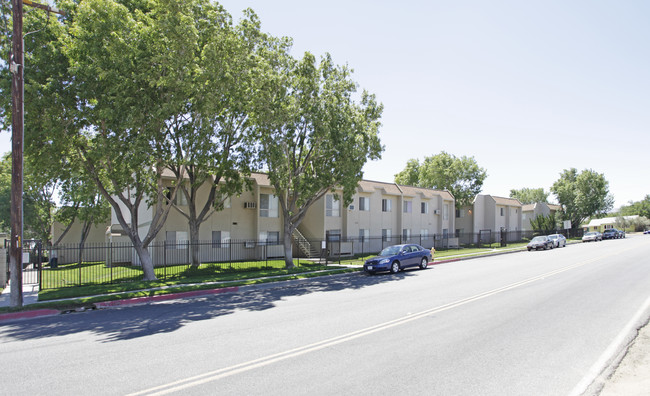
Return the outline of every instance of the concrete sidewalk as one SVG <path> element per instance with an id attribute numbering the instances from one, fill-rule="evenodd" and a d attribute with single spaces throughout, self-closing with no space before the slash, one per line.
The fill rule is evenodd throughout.
<path id="1" fill-rule="evenodd" d="M 29 283 L 23 283 L 23 306 L 34 304 L 38 302 L 39 284 Z M 5 287 L 0 295 L 0 307 L 9 307 L 11 300 L 11 282 L 9 282 L 6 288 Z"/>

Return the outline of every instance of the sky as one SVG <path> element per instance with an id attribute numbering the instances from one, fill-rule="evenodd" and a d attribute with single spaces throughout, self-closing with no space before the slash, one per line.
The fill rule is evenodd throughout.
<path id="1" fill-rule="evenodd" d="M 313 1 L 305 0 L 225 0 L 220 2 L 238 21 L 244 8 L 252 8 L 260 18 L 263 30 L 275 36 L 287 36 L 293 39 L 293 55 L 300 58 L 306 50 L 318 56 L 329 53 L 336 64 L 346 64 L 354 70 L 353 78 L 360 88 L 375 94 L 384 107 L 380 137 L 385 149 L 381 160 L 368 162 L 364 168 L 364 179 L 391 183 L 411 158 L 421 160 L 444 151 L 459 157 L 472 157 L 488 174 L 481 193 L 507 197 L 511 189 L 542 188 L 547 192 L 565 169 L 592 170 L 605 175 L 616 207 L 643 199 L 650 191 L 650 178 L 645 172 L 649 162 L 650 132 L 650 2 L 642 0 L 548 0 L 544 1 L 494 0 L 422 1 L 346 0 Z M 0 152 L 10 151 L 9 133 L 0 133 Z"/>

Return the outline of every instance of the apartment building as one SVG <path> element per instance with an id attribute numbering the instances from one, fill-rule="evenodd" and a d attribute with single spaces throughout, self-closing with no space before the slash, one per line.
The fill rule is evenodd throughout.
<path id="1" fill-rule="evenodd" d="M 309 245 L 304 254 L 314 253 L 325 247 L 332 253 L 350 254 L 360 251 L 379 251 L 382 246 L 410 241 L 420 243 L 429 248 L 434 245 L 434 238 L 443 239 L 445 244 L 455 244 L 450 230 L 454 230 L 454 196 L 449 192 L 373 181 L 361 180 L 352 202 L 345 207 L 341 200 L 342 190 L 329 192 L 311 206 L 294 236 Z M 284 256 L 280 243 L 283 238 L 283 218 L 278 200 L 267 174 L 255 173 L 251 176 L 251 189 L 230 197 L 224 203 L 224 208 L 212 214 L 200 227 L 199 240 L 206 245 L 206 250 L 228 249 L 231 241 L 245 241 L 252 258 L 256 247 L 263 245 L 267 256 L 272 248 L 272 254 L 277 257 Z M 185 250 L 189 236 L 188 220 L 181 211 L 187 211 L 188 207 L 183 194 L 177 194 L 175 205 L 152 244 L 165 244 L 165 260 L 175 262 L 185 259 L 182 252 L 169 252 L 169 250 Z M 110 226 L 103 226 L 106 242 L 130 242 L 122 232 L 113 210 Z M 143 236 L 148 232 L 153 215 L 152 208 L 141 207 L 139 213 L 139 233 Z M 209 185 L 199 188 L 197 206 L 201 208 L 209 195 Z M 78 243 L 78 234 L 71 233 L 64 242 Z M 55 226 L 55 233 L 61 228 Z"/>
<path id="2" fill-rule="evenodd" d="M 523 205 L 517 199 L 478 194 L 471 205 L 466 206 L 459 208 L 456 212 L 456 236 L 469 235 L 476 235 L 482 232 L 499 233 L 503 231 L 522 231 L 522 211 Z"/>
<path id="3" fill-rule="evenodd" d="M 522 205 L 522 230 L 527 231 L 531 231 L 533 230 L 530 222 L 538 216 L 540 215 L 547 216 L 561 211 L 561 207 L 560 205 L 544 203 L 545 202 L 537 202 L 537 203 Z"/>

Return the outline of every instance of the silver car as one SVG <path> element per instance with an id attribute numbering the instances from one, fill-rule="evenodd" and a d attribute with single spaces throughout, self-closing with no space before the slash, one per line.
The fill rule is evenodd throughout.
<path id="1" fill-rule="evenodd" d="M 602 241 L 602 235 L 600 232 L 595 231 L 591 232 L 586 232 L 582 238 L 582 242 L 597 241 Z"/>
<path id="2" fill-rule="evenodd" d="M 566 238 L 561 234 L 550 234 L 552 235 L 548 235 L 548 238 L 552 240 L 554 244 L 554 247 L 565 247 L 566 245 Z"/>

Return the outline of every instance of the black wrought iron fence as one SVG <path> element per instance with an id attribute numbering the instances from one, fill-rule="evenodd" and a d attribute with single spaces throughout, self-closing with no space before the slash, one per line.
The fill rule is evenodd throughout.
<path id="1" fill-rule="evenodd" d="M 283 241 L 230 241 L 168 242 L 153 243 L 147 248 L 157 278 L 161 280 L 232 271 L 248 271 L 267 268 L 285 268 Z M 131 243 L 108 243 L 104 244 L 87 244 L 81 247 L 77 244 L 59 245 L 46 249 L 44 253 L 49 257 L 48 263 L 40 267 L 40 289 L 47 289 L 85 285 L 109 284 L 141 281 L 143 274 L 140 259 Z M 509 244 L 526 242 L 538 234 L 531 231 L 491 231 L 475 233 L 420 235 L 411 236 L 338 238 L 324 241 L 320 240 L 305 241 L 310 245 L 307 249 L 295 242 L 293 248 L 294 264 L 301 265 L 327 264 L 336 262 L 341 263 L 353 257 L 362 257 L 376 254 L 387 246 L 408 243 L 416 243 L 426 248 L 440 250 L 504 246 Z M 570 232 L 557 231 L 569 237 L 581 236 L 582 229 Z"/>

